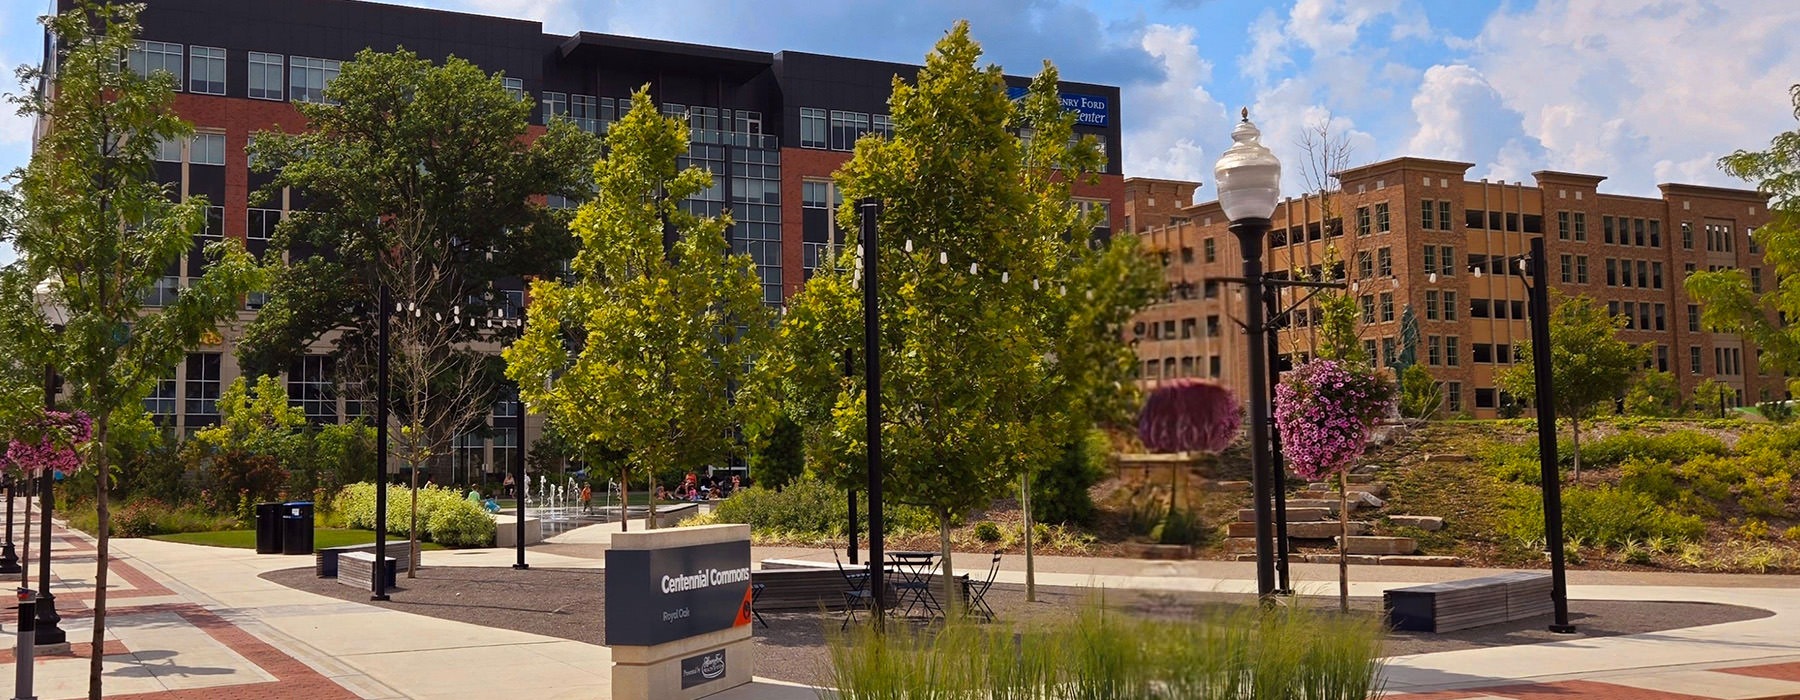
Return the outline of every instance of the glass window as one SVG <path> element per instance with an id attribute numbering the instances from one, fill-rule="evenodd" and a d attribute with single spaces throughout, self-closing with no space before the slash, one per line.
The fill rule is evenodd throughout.
<path id="1" fill-rule="evenodd" d="M 875 114 L 871 116 L 872 122 L 872 130 L 883 137 L 891 139 L 893 136 L 893 126 L 891 116 L 886 114 Z M 1101 152 L 1104 157 L 1104 145 L 1102 143 Z"/>
<path id="2" fill-rule="evenodd" d="M 1703 373 L 1701 348 L 1698 346 L 1690 346 L 1690 369 L 1692 374 L 1698 375 Z"/>
<path id="3" fill-rule="evenodd" d="M 162 307 L 172 305 L 180 295 L 180 276 L 164 276 L 157 279 L 143 294 L 142 299 L 143 305 L 151 307 Z"/>
<path id="4" fill-rule="evenodd" d="M 596 97 L 588 95 L 569 94 L 570 116 L 579 128 L 590 133 L 599 133 L 599 126 L 598 101 Z M 673 105 L 665 105 L 666 108 Z"/>
<path id="5" fill-rule="evenodd" d="M 524 86 L 522 78 L 504 77 L 502 80 L 503 87 L 513 99 L 522 99 L 525 95 Z"/>
<path id="6" fill-rule="evenodd" d="M 1451 246 L 1440 246 L 1440 253 L 1439 258 L 1440 268 L 1438 271 L 1441 275 L 1447 277 L 1454 276 L 1455 272 L 1454 255 L 1454 248 Z"/>
<path id="7" fill-rule="evenodd" d="M 1687 327 L 1689 332 L 1698 332 L 1701 330 L 1700 325 L 1700 313 L 1698 305 L 1687 305 Z"/>
<path id="8" fill-rule="evenodd" d="M 1375 232 L 1387 232 L 1391 230 L 1390 224 L 1389 205 L 1385 202 L 1381 202 L 1374 205 L 1375 227 Z"/>
<path id="9" fill-rule="evenodd" d="M 567 93 L 555 92 L 544 92 L 541 101 L 541 120 L 543 124 L 548 125 L 556 118 L 567 118 L 569 114 L 569 102 Z"/>
<path id="10" fill-rule="evenodd" d="M 210 206 L 206 208 L 202 229 L 199 235 L 202 239 L 217 240 L 221 238 L 223 233 L 223 216 L 224 208 L 220 206 Z"/>
<path id="11" fill-rule="evenodd" d="M 1586 242 L 1587 236 L 1585 225 L 1585 213 L 1581 212 L 1576 212 L 1572 214 L 1573 218 L 1573 232 L 1574 240 L 1578 242 Z"/>
<path id="12" fill-rule="evenodd" d="M 1453 321 L 1457 320 L 1457 293 L 1453 291 L 1444 291 L 1443 296 L 1442 315 L 1444 321 Z"/>
<path id="13" fill-rule="evenodd" d="M 1375 322 L 1375 310 L 1374 297 L 1369 295 L 1363 295 L 1359 300 L 1362 313 L 1362 317 L 1363 323 L 1368 324 Z"/>
<path id="14" fill-rule="evenodd" d="M 1379 275 L 1385 277 L 1393 275 L 1393 263 L 1391 249 L 1384 247 L 1377 250 L 1377 271 Z"/>
<path id="15" fill-rule="evenodd" d="M 1435 205 L 1433 200 L 1421 200 L 1420 213 L 1421 211 L 1421 230 L 1432 230 L 1436 228 L 1435 221 Z"/>
<path id="16" fill-rule="evenodd" d="M 1603 230 L 1603 239 L 1606 244 L 1613 244 L 1615 241 L 1615 221 L 1614 217 L 1608 216 L 1602 216 Z"/>
<path id="17" fill-rule="evenodd" d="M 800 136 L 801 148 L 825 149 L 828 145 L 827 112 L 823 109 L 801 107 L 800 112 L 801 127 Z"/>
<path id="18" fill-rule="evenodd" d="M 182 62 L 183 60 L 183 44 L 138 40 L 127 55 L 127 64 L 131 70 L 141 76 L 149 77 L 158 72 L 167 73 L 173 77 L 176 91 L 182 90 L 183 78 Z"/>
<path id="19" fill-rule="evenodd" d="M 1447 401 L 1449 408 L 1452 412 L 1460 412 L 1462 409 L 1462 390 L 1461 383 L 1456 381 L 1447 382 Z"/>
<path id="20" fill-rule="evenodd" d="M 293 101 L 318 102 L 325 102 L 323 90 L 339 74 L 341 62 L 336 60 L 294 56 L 291 61 L 289 87 L 290 97 Z"/>
<path id="21" fill-rule="evenodd" d="M 1588 271 L 1588 257 L 1584 255 L 1580 256 L 1576 256 L 1576 282 L 1580 284 L 1587 284 L 1589 280 Z"/>
<path id="22" fill-rule="evenodd" d="M 194 165 L 225 165 L 225 148 L 226 138 L 224 134 L 216 133 L 196 133 L 193 137 L 190 155 L 190 162 Z"/>
<path id="23" fill-rule="evenodd" d="M 331 357 L 319 355 L 307 355 L 292 361 L 288 371 L 287 388 L 291 405 L 301 408 L 309 420 L 316 423 L 335 423 L 337 416 L 335 393 L 331 377 Z"/>
<path id="24" fill-rule="evenodd" d="M 1427 290 L 1425 293 L 1425 312 L 1427 320 L 1439 320 L 1439 305 L 1440 301 L 1439 292 L 1435 290 Z"/>
<path id="25" fill-rule="evenodd" d="M 1380 293 L 1380 314 L 1382 322 L 1389 322 L 1393 321 L 1395 317 L 1394 310 L 1394 300 L 1393 293 Z"/>
<path id="26" fill-rule="evenodd" d="M 1424 269 L 1429 272 L 1435 272 L 1437 267 L 1436 258 L 1437 246 L 1433 245 L 1425 245 L 1423 251 Z"/>
<path id="27" fill-rule="evenodd" d="M 249 208 L 247 216 L 248 225 L 247 232 L 247 240 L 260 241 L 270 241 L 282 217 L 282 211 L 271 209 Z"/>
<path id="28" fill-rule="evenodd" d="M 189 65 L 189 79 L 188 88 L 190 92 L 201 94 L 221 95 L 225 94 L 226 58 L 227 54 L 225 49 L 199 46 L 194 46 L 190 48 Z"/>
<path id="29" fill-rule="evenodd" d="M 156 153 L 153 157 L 156 161 L 178 163 L 182 162 L 182 141 L 174 139 L 167 139 L 158 142 Z"/>
<path id="30" fill-rule="evenodd" d="M 150 393 L 143 400 L 144 411 L 153 416 L 160 419 L 172 419 L 176 414 L 178 402 L 177 395 L 177 381 L 175 367 L 170 367 L 167 372 L 152 385 Z"/>
<path id="31" fill-rule="evenodd" d="M 1203 241 L 1204 257 L 1205 262 L 1211 263 L 1216 261 L 1216 242 L 1213 238 L 1208 238 Z"/>
<path id="32" fill-rule="evenodd" d="M 1374 266 L 1373 256 L 1371 251 L 1364 250 L 1357 253 L 1357 267 L 1359 279 L 1366 279 L 1373 276 Z"/>
<path id="33" fill-rule="evenodd" d="M 1571 225 L 1570 212 L 1564 211 L 1558 211 L 1557 216 L 1558 240 L 1570 240 L 1571 236 Z"/>
<path id="34" fill-rule="evenodd" d="M 1683 248 L 1689 250 L 1693 249 L 1693 230 L 1691 222 L 1680 222 L 1680 233 Z"/>
<path id="35" fill-rule="evenodd" d="M 1372 218 L 1368 207 L 1358 207 L 1355 212 L 1356 220 L 1356 231 L 1359 236 L 1365 236 L 1371 233 Z"/>
<path id="36" fill-rule="evenodd" d="M 1448 231 L 1452 230 L 1451 219 L 1451 202 L 1447 200 L 1441 200 L 1437 202 L 1438 210 L 1438 221 L 1440 230 Z"/>
<path id="37" fill-rule="evenodd" d="M 1427 344 L 1428 352 L 1427 365 L 1436 366 L 1441 364 L 1442 345 L 1440 336 L 1427 336 Z"/>
<path id="38" fill-rule="evenodd" d="M 259 99 L 284 100 L 284 55 L 249 51 L 248 55 L 247 88 L 247 97 Z"/>
<path id="39" fill-rule="evenodd" d="M 189 353 L 186 358 L 185 403 L 185 414 L 192 416 L 218 416 L 217 402 L 220 394 L 220 353 Z"/>
<path id="40" fill-rule="evenodd" d="M 1459 338 L 1455 336 L 1447 336 L 1444 340 L 1445 346 L 1446 364 L 1453 367 L 1460 366 L 1460 359 Z"/>
<path id="41" fill-rule="evenodd" d="M 1641 247 L 1647 245 L 1646 228 L 1646 220 L 1642 219 L 1633 219 L 1634 240 L 1636 245 Z"/>

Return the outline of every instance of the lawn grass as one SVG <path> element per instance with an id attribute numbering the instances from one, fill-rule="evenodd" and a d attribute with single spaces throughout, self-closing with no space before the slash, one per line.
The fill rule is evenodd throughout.
<path id="1" fill-rule="evenodd" d="M 189 544 L 246 549 L 255 548 L 256 530 L 227 530 L 222 531 L 181 533 L 153 536 L 149 539 Z M 374 543 L 376 533 L 366 530 L 317 528 L 314 532 L 314 549 Z M 421 550 L 438 550 L 443 548 L 435 543 L 421 542 Z M 389 537 L 389 542 L 404 542 L 405 538 Z"/>

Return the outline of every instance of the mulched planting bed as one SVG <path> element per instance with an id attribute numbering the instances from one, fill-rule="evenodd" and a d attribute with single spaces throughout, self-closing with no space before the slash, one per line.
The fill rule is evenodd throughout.
<path id="1" fill-rule="evenodd" d="M 314 576 L 311 568 L 286 569 L 265 574 L 267 580 L 321 595 L 428 616 L 603 645 L 605 571 L 535 568 L 526 571 L 483 567 L 431 567 L 420 569 L 417 579 L 401 579 L 389 602 L 370 603 L 367 592 Z M 1391 632 L 1384 650 L 1389 656 L 1643 633 L 1768 617 L 1772 613 L 1754 608 L 1695 603 L 1573 601 L 1571 618 L 1579 633 L 1559 636 L 1545 630 L 1549 617 L 1442 634 Z M 827 630 L 836 631 L 840 616 L 803 612 L 763 612 L 770 627 L 754 626 L 758 675 L 800 683 L 820 683 L 829 660 L 825 644 Z M 1026 603 L 1023 586 L 995 584 L 987 598 L 1003 620 L 1024 625 L 1069 617 L 1097 593 L 1093 589 L 1039 586 L 1037 603 Z M 1113 590 L 1103 592 L 1106 606 L 1138 614 L 1161 617 L 1186 617 L 1207 606 L 1254 604 L 1254 596 L 1220 593 Z M 1379 612 L 1380 599 L 1352 599 L 1353 610 Z M 1334 609 L 1335 598 L 1302 598 L 1303 604 Z"/>

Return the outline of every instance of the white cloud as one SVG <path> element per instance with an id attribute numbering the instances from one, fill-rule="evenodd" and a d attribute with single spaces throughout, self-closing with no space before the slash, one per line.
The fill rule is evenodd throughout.
<path id="1" fill-rule="evenodd" d="M 1717 156 L 1738 148 L 1761 148 L 1776 133 L 1794 128 L 1786 89 L 1800 72 L 1800 50 L 1791 40 L 1791 27 L 1800 26 L 1800 5 L 1789 0 L 1747 0 L 1729 3 L 1669 2 L 1652 4 L 1549 1 L 1527 9 L 1498 11 L 1471 44 L 1470 64 L 1487 80 L 1507 108 L 1523 115 L 1523 130 L 1546 148 L 1544 167 L 1606 175 L 1608 190 L 1650 196 L 1656 183 L 1671 180 L 1742 187 L 1712 166 Z"/>
<path id="2" fill-rule="evenodd" d="M 1479 70 L 1467 65 L 1436 65 L 1425 71 L 1420 87 L 1411 104 L 1418 126 L 1407 145 L 1407 154 L 1423 157 L 1470 161 L 1476 164 L 1471 176 L 1520 181 L 1527 173 L 1543 168 L 1544 146 L 1526 132 L 1520 114 L 1507 106 L 1502 96 Z"/>
<path id="3" fill-rule="evenodd" d="M 1224 106 L 1208 92 L 1214 66 L 1202 58 L 1195 43 L 1195 28 L 1188 26 L 1153 25 L 1146 28 L 1140 46 L 1159 63 L 1165 75 L 1160 82 L 1132 84 L 1123 89 L 1122 100 L 1131 110 L 1124 135 L 1125 172 L 1131 175 L 1199 181 L 1210 180 L 1212 161 L 1217 157 L 1200 144 L 1220 144 L 1214 147 L 1222 149 L 1231 121 Z"/>

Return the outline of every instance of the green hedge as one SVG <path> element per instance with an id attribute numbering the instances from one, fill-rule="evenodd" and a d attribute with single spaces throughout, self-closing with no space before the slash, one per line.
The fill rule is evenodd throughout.
<path id="1" fill-rule="evenodd" d="M 1699 517 L 1674 512 L 1646 493 L 1610 487 L 1572 487 L 1563 490 L 1564 535 L 1567 540 L 1580 540 L 1591 545 L 1620 546 L 1629 542 L 1660 538 L 1677 541 L 1699 540 L 1705 534 L 1705 526 Z M 1536 490 L 1518 489 L 1509 495 L 1502 527 L 1508 534 L 1520 540 L 1536 542 L 1544 540 L 1544 519 L 1541 496 Z"/>
<path id="2" fill-rule="evenodd" d="M 755 532 L 766 535 L 830 538 L 844 535 L 849 517 L 847 496 L 844 491 L 811 477 L 801 477 L 778 491 L 757 486 L 741 490 L 720 503 L 714 513 L 716 523 L 750 524 Z M 936 530 L 936 519 L 925 509 L 888 502 L 884 506 L 885 527 L 889 533 Z M 866 502 L 859 498 L 859 529 L 866 531 L 868 522 Z"/>
<path id="3" fill-rule="evenodd" d="M 418 489 L 418 520 L 421 530 L 421 538 L 449 546 L 476 547 L 492 544 L 494 533 L 493 519 L 478 505 L 468 501 L 451 489 L 437 486 L 425 486 Z M 374 485 L 365 482 L 344 486 L 334 500 L 334 505 L 350 528 L 373 530 L 376 524 L 376 494 Z M 389 485 L 387 496 L 387 530 L 390 535 L 403 536 L 408 534 L 411 522 L 412 494 L 406 486 Z M 477 518 L 486 525 L 476 523 Z"/>

